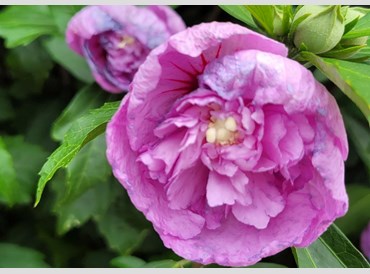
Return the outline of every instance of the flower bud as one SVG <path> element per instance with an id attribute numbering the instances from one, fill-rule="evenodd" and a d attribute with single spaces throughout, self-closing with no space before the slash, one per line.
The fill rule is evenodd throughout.
<path id="1" fill-rule="evenodd" d="M 309 16 L 298 25 L 294 34 L 294 43 L 297 48 L 305 47 L 307 50 L 317 54 L 323 53 L 328 51 L 335 47 L 339 42 L 344 32 L 345 25 L 343 15 L 342 17 L 340 6 L 303 6 L 295 15 L 293 22 L 302 16 L 309 14 Z"/>

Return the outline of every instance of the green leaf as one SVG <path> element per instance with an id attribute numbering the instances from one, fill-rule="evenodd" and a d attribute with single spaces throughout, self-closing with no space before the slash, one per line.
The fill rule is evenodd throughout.
<path id="1" fill-rule="evenodd" d="M 322 268 L 326 267 L 335 268 L 368 268 L 370 265 L 364 257 L 353 245 L 339 229 L 333 224 L 322 236 L 308 247 L 304 248 L 293 248 L 293 253 L 298 266 L 301 268 Z"/>
<path id="2" fill-rule="evenodd" d="M 370 210 L 369 212 L 370 204 L 370 186 L 361 185 L 357 184 L 351 184 L 346 187 L 349 198 L 349 210 L 345 216 L 336 220 L 336 225 L 347 235 L 359 235 L 370 219 Z"/>
<path id="3" fill-rule="evenodd" d="M 19 47 L 9 50 L 6 56 L 6 63 L 10 73 L 13 78 L 15 83 L 12 85 L 22 85 L 24 90 L 20 92 L 17 90 L 15 95 L 13 91 L 12 95 L 17 98 L 27 97 L 28 94 L 36 93 L 40 93 L 43 87 L 45 82 L 49 77 L 50 72 L 54 65 L 48 54 L 44 50 L 40 43 L 34 42 L 26 46 Z"/>
<path id="4" fill-rule="evenodd" d="M 79 227 L 89 220 L 90 218 L 99 214 L 104 214 L 118 193 L 111 188 L 110 179 L 111 170 L 105 157 L 106 148 L 104 135 L 100 135 L 85 146 L 76 156 L 71 162 L 67 168 L 67 176 L 63 177 L 59 182 L 53 184 L 53 189 L 57 196 L 57 200 L 53 211 L 57 214 L 58 218 L 57 223 L 57 230 L 59 234 L 63 234 L 75 227 Z"/>
<path id="5" fill-rule="evenodd" d="M 140 258 L 132 256 L 122 256 L 114 258 L 110 262 L 111 266 L 119 268 L 138 268 L 143 267 L 146 263 L 145 261 Z"/>
<path id="6" fill-rule="evenodd" d="M 363 64 L 328 58 L 321 58 L 314 54 L 309 52 L 301 52 L 301 56 L 306 60 L 310 62 L 318 68 L 354 102 L 364 114 L 370 124 L 370 94 L 368 84 L 370 80 L 370 65 Z"/>
<path id="7" fill-rule="evenodd" d="M 34 192 L 36 188 L 37 178 L 37 171 L 39 170 L 46 159 L 47 153 L 39 146 L 25 142 L 23 136 L 13 136 L 11 137 L 4 137 L 3 140 L 6 146 L 8 151 L 12 158 L 13 165 L 16 172 L 16 178 L 21 188 L 22 195 L 16 194 L 23 198 L 17 202 L 27 203 L 31 202 L 32 197 Z"/>
<path id="8" fill-rule="evenodd" d="M 44 41 L 44 45 L 47 51 L 50 55 L 54 61 L 63 67 L 75 77 L 80 80 L 86 83 L 91 83 L 95 81 L 92 76 L 91 71 L 85 59 L 76 53 L 71 50 L 66 43 L 63 36 L 54 36 L 49 39 Z"/>
<path id="9" fill-rule="evenodd" d="M 130 211 L 130 207 L 132 207 L 127 197 L 126 198 L 124 195 L 120 196 L 117 202 L 111 206 L 109 210 L 104 214 L 95 217 L 95 219 L 98 229 L 111 249 L 123 255 L 129 255 L 138 248 L 139 248 L 148 234 L 149 230 L 146 228 L 135 226 L 132 220 L 134 214 L 138 215 L 138 212 Z"/>
<path id="10" fill-rule="evenodd" d="M 4 90 L 0 90 L 0 122 L 11 120 L 15 115 L 15 111 L 12 103 L 10 99 L 7 95 Z"/>
<path id="11" fill-rule="evenodd" d="M 106 98 L 106 92 L 104 92 L 99 89 L 94 85 L 86 86 L 79 91 L 64 110 L 62 114 L 58 118 L 53 125 L 52 130 L 52 137 L 56 140 L 61 141 L 64 137 L 65 134 L 71 126 L 75 120 L 76 120 L 86 113 L 91 109 L 99 107 L 102 105 Z"/>
<path id="12" fill-rule="evenodd" d="M 0 202 L 4 202 L 8 205 L 11 206 L 17 202 L 21 202 L 26 201 L 27 197 L 24 192 L 23 192 L 17 179 L 16 172 L 11 154 L 9 153 L 5 144 L 2 137 L 0 137 Z"/>
<path id="13" fill-rule="evenodd" d="M 50 10 L 52 18 L 54 19 L 55 24 L 59 30 L 60 34 L 65 35 L 66 30 L 68 23 L 73 16 L 85 6 L 82 5 L 52 5 L 48 6 Z"/>
<path id="14" fill-rule="evenodd" d="M 177 262 L 173 260 L 167 259 L 169 260 L 152 261 L 148 263 L 141 267 L 148 268 L 176 268 L 178 262 Z"/>
<path id="15" fill-rule="evenodd" d="M 7 7 L 0 12 L 0 34 L 5 40 L 5 45 L 9 48 L 28 44 L 39 37 L 43 35 L 56 33 L 57 29 L 53 20 L 50 14 L 50 9 L 46 6 L 38 6 L 11 6 Z"/>
<path id="16" fill-rule="evenodd" d="M 110 182 L 107 180 L 88 189 L 75 199 L 64 200 L 66 193 L 66 177 L 64 173 L 57 172 L 59 173 L 53 179 L 52 189 L 57 197 L 53 210 L 57 217 L 57 233 L 60 235 L 64 234 L 73 228 L 82 226 L 89 220 L 94 217 L 100 215 L 105 214 L 110 205 L 117 195 L 112 188 Z"/>
<path id="17" fill-rule="evenodd" d="M 343 59 L 347 59 L 351 57 L 356 53 L 360 51 L 362 48 L 366 47 L 366 45 L 363 45 L 359 46 L 354 46 L 343 48 L 338 49 L 334 49 L 330 51 L 323 54 L 322 55 L 322 56 L 332 58 Z"/>
<path id="18" fill-rule="evenodd" d="M 274 28 L 273 23 L 275 15 L 275 13 L 274 6 L 270 5 L 246 5 L 245 7 L 251 14 L 254 18 L 263 28 L 267 33 L 268 35 L 273 36 L 274 34 Z"/>
<path id="19" fill-rule="evenodd" d="M 44 262 L 44 255 L 41 253 L 33 249 L 24 247 L 18 245 L 7 243 L 0 243 L 0 268 L 45 268 L 50 266 Z"/>
<path id="20" fill-rule="evenodd" d="M 257 263 L 253 265 L 246 267 L 249 268 L 287 268 L 287 266 L 281 264 L 265 262 L 260 262 L 258 263 Z"/>
<path id="21" fill-rule="evenodd" d="M 366 166 L 370 175 L 370 132 L 369 127 L 363 125 L 356 119 L 351 116 L 346 112 L 342 111 L 343 116 L 345 123 L 346 128 L 350 139 L 352 140 L 358 154 Z"/>
<path id="22" fill-rule="evenodd" d="M 43 191 L 47 183 L 59 169 L 67 166 L 80 150 L 82 147 L 99 135 L 103 133 L 108 122 L 116 111 L 120 103 L 121 102 L 112 102 L 104 104 L 101 108 L 93 110 L 88 114 L 83 116 L 74 123 L 65 135 L 65 137 L 60 147 L 59 147 L 51 154 L 39 173 L 40 177 L 37 188 L 35 206 L 39 203 Z"/>
<path id="23" fill-rule="evenodd" d="M 365 36 L 369 36 L 370 34 L 370 13 L 368 13 L 360 19 L 358 21 L 356 25 L 348 32 L 343 36 L 343 39 L 347 39 Z"/>
<path id="24" fill-rule="evenodd" d="M 111 169 L 106 159 L 106 150 L 105 135 L 102 134 L 88 144 L 76 155 L 67 168 L 67 177 L 66 194 L 63 200 L 69 201 L 77 198 L 90 188 L 100 183 L 106 182 L 109 178 L 111 174 Z"/>
<path id="25" fill-rule="evenodd" d="M 219 5 L 219 7 L 232 16 L 241 21 L 245 23 L 249 26 L 255 29 L 257 29 L 258 28 L 253 19 L 251 14 L 246 7 L 247 6 L 239 5 Z"/>

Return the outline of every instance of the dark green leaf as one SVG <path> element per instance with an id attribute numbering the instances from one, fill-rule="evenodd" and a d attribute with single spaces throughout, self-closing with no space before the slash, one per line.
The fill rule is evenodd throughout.
<path id="1" fill-rule="evenodd" d="M 137 257 L 131 256 L 122 256 L 112 259 L 110 263 L 112 265 L 110 266 L 121 268 L 138 268 L 143 267 L 146 263 L 145 261 Z"/>
<path id="2" fill-rule="evenodd" d="M 106 93 L 102 91 L 93 85 L 88 85 L 90 86 L 86 86 L 79 91 L 64 110 L 62 114 L 58 118 L 53 125 L 52 132 L 52 137 L 56 140 L 61 141 L 64 137 L 65 134 L 71 126 L 75 120 L 76 120 L 89 111 L 90 109 L 100 107 L 103 103 L 106 97 Z"/>
<path id="3" fill-rule="evenodd" d="M 251 266 L 246 267 L 248 268 L 287 268 L 287 266 L 280 264 L 265 262 L 260 262 L 258 263 L 257 263 Z"/>
<path id="4" fill-rule="evenodd" d="M 106 152 L 105 135 L 102 134 L 88 144 L 76 155 L 67 168 L 67 177 L 66 194 L 62 201 L 68 201 L 73 200 L 79 197 L 87 190 L 95 185 L 107 182 L 111 174 L 111 169 L 106 159 Z"/>
<path id="5" fill-rule="evenodd" d="M 370 132 L 369 127 L 363 125 L 356 119 L 351 116 L 346 112 L 343 111 L 343 116 L 348 135 L 353 142 L 358 154 L 364 163 L 368 170 L 370 175 Z"/>
<path id="6" fill-rule="evenodd" d="M 336 221 L 337 226 L 347 235 L 359 235 L 370 219 L 370 186 L 361 185 L 357 184 L 351 184 L 347 186 L 347 191 L 349 198 L 349 209 L 346 215 Z"/>
<path id="7" fill-rule="evenodd" d="M 340 60 L 328 58 L 321 58 L 314 54 L 309 52 L 302 52 L 301 55 L 304 59 L 310 62 L 318 68 L 354 102 L 360 109 L 370 124 L 370 94 L 368 84 L 370 80 L 370 67 L 369 65 Z"/>
<path id="8" fill-rule="evenodd" d="M 48 52 L 54 61 L 63 67 L 68 71 L 75 77 L 80 80 L 87 83 L 92 83 L 94 80 L 92 76 L 91 71 L 85 59 L 76 53 L 71 50 L 66 43 L 63 36 L 54 36 L 44 42 L 45 47 Z"/>
<path id="9" fill-rule="evenodd" d="M 59 30 L 60 34 L 65 35 L 66 28 L 68 23 L 73 16 L 74 15 L 85 6 L 69 5 L 50 5 L 49 7 L 51 14 L 52 18 L 53 18 L 55 23 Z"/>
<path id="10" fill-rule="evenodd" d="M 239 5 L 219 5 L 219 7 L 228 13 L 232 16 L 245 23 L 249 26 L 255 29 L 257 29 L 258 28 L 253 19 L 252 16 L 246 7 L 247 6 Z"/>
<path id="11" fill-rule="evenodd" d="M 335 268 L 366 268 L 370 267 L 369 263 L 367 261 L 363 256 L 337 227 L 333 224 L 321 237 L 308 247 L 304 248 L 293 248 L 293 253 L 298 266 L 301 268 L 322 268 L 326 267 Z"/>
<path id="12" fill-rule="evenodd" d="M 106 240 L 110 248 L 115 251 L 123 255 L 129 255 L 142 244 L 144 240 L 148 233 L 148 228 L 138 228 L 128 219 L 133 216 L 128 212 L 127 207 L 131 205 L 129 205 L 122 203 L 124 196 L 117 200 L 121 202 L 119 206 L 123 206 L 120 211 L 116 204 L 111 207 L 108 212 L 99 216 L 95 218 L 99 231 Z"/>
<path id="13" fill-rule="evenodd" d="M 0 36 L 4 37 L 6 47 L 15 47 L 28 44 L 37 38 L 43 35 L 56 33 L 57 29 L 51 16 L 49 8 L 46 6 L 36 6 L 10 6 L 4 9 L 0 13 Z"/>
<path id="14" fill-rule="evenodd" d="M 360 19 L 358 21 L 356 25 L 348 32 L 343 36 L 344 39 L 355 38 L 357 37 L 368 36 L 370 35 L 370 13 L 368 13 Z"/>
<path id="15" fill-rule="evenodd" d="M 6 145 L 7 149 L 11 156 L 16 174 L 16 178 L 19 183 L 21 187 L 22 195 L 20 196 L 24 197 L 23 202 L 30 202 L 36 188 L 37 178 L 37 173 L 46 159 L 47 153 L 39 146 L 25 142 L 22 136 L 16 136 L 12 137 L 4 137 L 3 141 Z"/>
<path id="16" fill-rule="evenodd" d="M 176 266 L 177 262 L 173 260 L 163 260 L 159 261 L 152 261 L 148 263 L 141 267 L 150 268 L 176 268 Z"/>
<path id="17" fill-rule="evenodd" d="M 80 227 L 93 217 L 99 215 L 105 214 L 108 208 L 117 195 L 112 189 L 109 181 L 102 182 L 90 188 L 81 194 L 78 198 L 74 199 L 64 200 L 66 193 L 66 176 L 62 173 L 59 172 L 53 179 L 52 190 L 56 194 L 57 198 L 56 204 L 54 205 L 53 210 L 57 217 L 57 233 L 61 235 L 76 227 Z"/>
<path id="18" fill-rule="evenodd" d="M 22 91 L 16 90 L 16 93 L 12 92 L 12 95 L 16 98 L 21 98 L 33 93 L 39 93 L 43 87 L 45 82 L 48 78 L 53 65 L 53 64 L 49 56 L 37 41 L 26 46 L 16 48 L 9 50 L 5 60 L 12 76 L 16 83 L 15 84 L 21 85 L 24 90 Z"/>
<path id="19" fill-rule="evenodd" d="M 4 202 L 8 205 L 12 206 L 14 204 L 18 202 L 23 202 L 27 199 L 27 195 L 23 192 L 19 183 L 17 179 L 16 172 L 11 154 L 9 152 L 4 142 L 2 137 L 0 137 L 0 202 Z"/>
<path id="20" fill-rule="evenodd" d="M 0 90 L 0 122 L 11 120 L 15 115 L 15 111 L 12 103 L 10 99 L 5 92 L 6 91 Z"/>
<path id="21" fill-rule="evenodd" d="M 35 206 L 39 203 L 43 190 L 48 182 L 53 176 L 58 169 L 69 166 L 68 165 L 84 145 L 104 132 L 106 125 L 117 109 L 120 102 L 110 102 L 112 103 L 107 103 L 102 107 L 93 111 L 77 120 L 71 127 L 66 134 L 61 146 L 54 151 L 49 157 L 47 161 L 43 166 L 40 172 L 40 178 L 38 182 L 36 197 Z"/>
<path id="22" fill-rule="evenodd" d="M 250 12 L 253 17 L 263 28 L 270 36 L 274 36 L 274 28 L 273 21 L 274 23 L 275 13 L 274 6 L 270 5 L 246 5 L 245 8 Z"/>
<path id="23" fill-rule="evenodd" d="M 9 243 L 0 243 L 0 268 L 43 268 L 50 266 L 44 262 L 44 255 L 36 250 Z"/>

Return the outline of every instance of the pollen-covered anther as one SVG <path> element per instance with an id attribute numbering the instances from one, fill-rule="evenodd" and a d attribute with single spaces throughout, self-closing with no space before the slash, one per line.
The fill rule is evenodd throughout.
<path id="1" fill-rule="evenodd" d="M 210 119 L 213 121 L 209 123 L 208 128 L 206 132 L 206 141 L 209 143 L 214 143 L 224 145 L 229 145 L 234 143 L 237 132 L 237 124 L 234 118 L 230 116 L 225 119 Z"/>
<path id="2" fill-rule="evenodd" d="M 131 45 L 135 42 L 135 38 L 131 36 L 126 35 L 124 36 L 123 36 L 121 41 L 118 43 L 117 47 L 121 49 L 125 48 L 126 46 Z"/>

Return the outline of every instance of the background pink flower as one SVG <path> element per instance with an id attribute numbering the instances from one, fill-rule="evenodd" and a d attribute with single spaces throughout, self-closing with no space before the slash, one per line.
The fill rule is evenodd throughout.
<path id="1" fill-rule="evenodd" d="M 126 90 L 138 68 L 145 59 L 150 50 L 161 44 L 171 35 L 186 28 L 180 16 L 175 13 L 172 9 L 166 6 L 156 6 L 140 7 L 125 5 L 120 6 L 88 6 L 75 15 L 71 20 L 67 28 L 66 37 L 67 42 L 74 51 L 86 58 L 96 80 L 104 89 L 113 93 L 118 93 Z"/>
<path id="2" fill-rule="evenodd" d="M 370 221 L 369 223 L 362 233 L 361 236 L 360 242 L 362 251 L 368 259 L 369 261 L 370 259 Z"/>
<path id="3" fill-rule="evenodd" d="M 230 266 L 243 266 L 253 264 L 290 246 L 306 247 L 320 236 L 335 219 L 347 211 L 348 201 L 344 185 L 344 164 L 348 151 L 347 141 L 342 118 L 335 100 L 323 86 L 315 80 L 311 72 L 298 63 L 287 58 L 287 50 L 284 45 L 235 24 L 214 22 L 196 26 L 172 36 L 168 41 L 151 52 L 136 74 L 128 94 L 107 128 L 107 156 L 115 175 L 126 189 L 133 203 L 152 223 L 167 247 L 171 248 L 182 257 L 205 264 L 214 263 Z"/>

